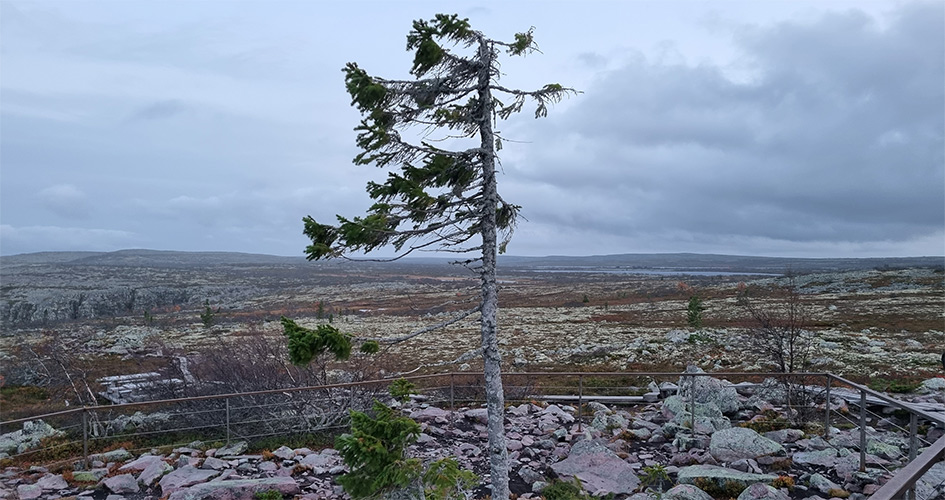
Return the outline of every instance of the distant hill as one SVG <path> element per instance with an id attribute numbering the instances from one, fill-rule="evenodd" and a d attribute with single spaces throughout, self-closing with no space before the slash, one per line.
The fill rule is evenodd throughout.
<path id="1" fill-rule="evenodd" d="M 793 258 L 680 253 L 670 254 L 625 254 L 578 257 L 574 256 L 525 257 L 503 256 L 499 258 L 500 265 L 506 267 L 526 267 L 567 268 L 580 267 L 702 271 L 733 272 L 754 272 L 782 274 L 789 270 L 798 273 L 845 271 L 896 268 L 945 268 L 945 257 L 847 258 Z"/>
<path id="2" fill-rule="evenodd" d="M 42 252 L 0 257 L 0 265 L 31 264 L 65 264 L 101 266 L 168 267 L 213 266 L 250 264 L 254 265 L 279 264 L 297 264 L 306 262 L 303 257 L 290 257 L 233 252 L 195 252 L 165 251 L 141 249 L 130 249 L 111 252 Z"/>
<path id="3" fill-rule="evenodd" d="M 585 256 L 557 256 L 535 257 L 499 256 L 499 268 L 514 269 L 557 268 L 617 268 L 653 270 L 674 270 L 736 272 L 783 273 L 789 270 L 800 273 L 919 267 L 928 268 L 945 268 L 945 257 L 937 256 L 875 258 L 806 258 L 743 256 L 687 253 L 665 253 L 661 254 L 628 254 Z M 53 264 L 92 266 L 117 266 L 167 268 L 254 265 L 312 265 L 303 258 L 232 252 L 189 252 L 132 249 L 110 252 L 42 252 L 0 257 L 0 267 L 22 265 Z M 455 259 L 430 257 L 408 258 L 397 261 L 396 266 L 423 265 L 444 265 Z"/>

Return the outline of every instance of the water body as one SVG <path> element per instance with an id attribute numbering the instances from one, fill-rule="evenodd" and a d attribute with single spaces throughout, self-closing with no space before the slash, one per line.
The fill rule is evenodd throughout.
<path id="1" fill-rule="evenodd" d="M 588 273 L 628 275 L 626 274 L 669 276 L 769 276 L 773 277 L 784 276 L 780 273 L 770 273 L 746 271 L 712 271 L 680 269 L 659 269 L 615 268 L 604 268 L 592 266 L 577 266 L 573 267 L 556 267 L 538 268 L 529 270 L 533 272 L 554 273 Z"/>

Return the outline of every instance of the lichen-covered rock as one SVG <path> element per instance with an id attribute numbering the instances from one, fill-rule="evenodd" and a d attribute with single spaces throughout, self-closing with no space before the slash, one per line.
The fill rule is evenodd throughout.
<path id="1" fill-rule="evenodd" d="M 751 429 L 739 427 L 721 430 L 712 434 L 709 451 L 714 458 L 722 462 L 729 462 L 741 459 L 753 458 L 784 453 L 784 448 L 776 442 L 766 438 Z"/>
<path id="2" fill-rule="evenodd" d="M 673 487 L 662 495 L 662 500 L 712 500 L 712 497 L 694 485 L 686 484 L 680 484 Z"/>
<path id="3" fill-rule="evenodd" d="M 811 475 L 809 482 L 811 488 L 825 494 L 833 490 L 838 491 L 842 489 L 840 486 L 818 473 L 816 473 Z"/>
<path id="4" fill-rule="evenodd" d="M 827 467 L 835 467 L 837 463 L 838 451 L 833 448 L 826 448 L 828 449 L 806 452 L 797 452 L 792 455 L 793 462 L 798 464 L 813 465 L 819 465 Z"/>
<path id="5" fill-rule="evenodd" d="M 640 481 L 631 465 L 603 445 L 594 441 L 587 440 L 576 443 L 567 458 L 551 465 L 551 469 L 560 477 L 577 477 L 582 483 L 585 489 L 595 495 L 611 493 L 618 494 L 630 494 L 639 486 Z"/>
<path id="6" fill-rule="evenodd" d="M 138 481 L 140 485 L 146 488 L 151 486 L 159 479 L 165 475 L 173 471 L 173 467 L 162 460 L 151 461 L 138 477 Z"/>
<path id="7" fill-rule="evenodd" d="M 66 481 L 61 475 L 53 474 L 46 474 L 35 483 L 44 490 L 61 490 L 69 487 Z"/>
<path id="8" fill-rule="evenodd" d="M 696 480 L 700 478 L 712 481 L 720 487 L 729 482 L 734 482 L 744 487 L 760 482 L 769 483 L 776 479 L 778 476 L 767 474 L 760 474 L 748 473 L 722 467 L 710 465 L 695 465 L 685 467 L 679 470 L 676 481 L 680 484 L 695 484 Z"/>
<path id="9" fill-rule="evenodd" d="M 21 430 L 16 431 L 0 435 L 0 457 L 16 453 L 21 453 L 25 451 L 39 447 L 41 441 L 46 438 L 65 435 L 62 432 L 57 430 L 48 424 L 41 420 L 30 421 L 24 422 Z"/>
<path id="10" fill-rule="evenodd" d="M 189 465 L 178 469 L 166 475 L 160 480 L 159 484 L 163 495 L 168 495 L 186 487 L 205 482 L 219 475 L 220 472 L 212 470 L 198 469 L 193 466 Z"/>
<path id="11" fill-rule="evenodd" d="M 240 441 L 238 442 L 232 443 L 223 447 L 218 449 L 215 454 L 216 457 L 236 456 L 245 453 L 248 448 L 248 443 L 244 441 Z"/>
<path id="12" fill-rule="evenodd" d="M 169 500 L 237 500 L 249 498 L 254 498 L 257 493 L 268 491 L 277 491 L 283 496 L 290 496 L 297 495 L 300 491 L 298 484 L 291 477 L 272 477 L 274 478 L 251 479 L 216 481 L 199 484 L 183 489 L 178 490 L 170 495 Z"/>
<path id="13" fill-rule="evenodd" d="M 137 493 L 140 489 L 137 481 L 132 474 L 123 474 L 110 477 L 104 480 L 104 485 L 107 489 L 116 494 Z"/>
<path id="14" fill-rule="evenodd" d="M 135 458 L 132 454 L 123 448 L 122 448 L 98 454 L 89 455 L 91 460 L 97 460 L 106 463 L 110 463 L 123 462 Z"/>
<path id="15" fill-rule="evenodd" d="M 679 395 L 692 395 L 697 404 L 713 403 L 724 414 L 731 414 L 737 412 L 740 406 L 736 389 L 730 385 L 727 385 L 721 381 L 712 377 L 704 376 L 681 377 L 679 383 Z M 695 365 L 690 365 L 686 368 L 685 373 L 706 373 Z"/>
<path id="16" fill-rule="evenodd" d="M 919 391 L 924 393 L 945 391 L 945 378 L 935 377 L 923 381 L 920 386 Z"/>
<path id="17" fill-rule="evenodd" d="M 737 500 L 790 500 L 790 498 L 787 494 L 766 484 L 760 483 L 755 483 L 746 488 L 737 498 Z"/>
<path id="18" fill-rule="evenodd" d="M 74 481 L 88 483 L 96 483 L 106 476 L 108 473 L 108 469 L 104 468 L 94 468 L 87 471 L 75 471 L 73 474 Z"/>

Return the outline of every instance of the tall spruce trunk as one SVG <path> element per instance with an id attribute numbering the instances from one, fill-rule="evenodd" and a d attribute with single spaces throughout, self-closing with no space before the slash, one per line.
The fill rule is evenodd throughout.
<path id="1" fill-rule="evenodd" d="M 501 375 L 501 358 L 498 348 L 497 327 L 498 293 L 496 279 L 497 239 L 497 225 L 496 214 L 498 199 L 495 166 L 495 141 L 492 125 L 493 106 L 490 88 L 493 53 L 487 41 L 480 37 L 479 44 L 479 58 L 482 65 L 479 71 L 479 84 L 481 153 L 484 184 L 484 191 L 481 224 L 482 249 L 481 292 L 482 297 L 481 320 L 481 341 L 483 352 L 485 388 L 488 420 L 488 442 L 493 500 L 506 500 L 510 497 L 509 482 L 509 465 L 504 426 L 504 396 Z"/>

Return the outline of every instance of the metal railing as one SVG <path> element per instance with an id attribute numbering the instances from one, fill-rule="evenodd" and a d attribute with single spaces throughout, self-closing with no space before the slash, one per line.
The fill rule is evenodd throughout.
<path id="1" fill-rule="evenodd" d="M 97 456 L 89 451 L 104 450 L 110 445 L 134 442 L 144 445 L 129 452 L 149 450 L 153 447 L 180 447 L 198 439 L 227 445 L 234 439 L 251 441 L 279 436 L 337 433 L 347 428 L 347 410 L 364 410 L 386 390 L 392 379 L 203 396 L 80 408 L 0 422 L 0 431 L 11 432 L 16 425 L 40 419 L 52 423 L 63 435 L 45 441 L 40 448 L 20 451 L 9 458 L 27 462 L 40 461 L 48 465 L 79 463 L 87 467 Z M 918 421 L 923 420 L 945 428 L 945 413 L 926 411 L 830 373 L 756 373 L 734 372 L 694 373 L 638 372 L 509 372 L 503 375 L 507 403 L 546 399 L 576 403 L 577 423 L 584 421 L 585 403 L 596 400 L 619 404 L 650 404 L 652 397 L 642 397 L 648 382 L 688 382 L 689 394 L 679 391 L 687 402 L 691 429 L 695 428 L 696 402 L 692 392 L 696 377 L 712 377 L 752 383 L 775 377 L 803 397 L 804 406 L 793 405 L 792 411 L 804 411 L 812 418 L 822 410 L 823 436 L 827 437 L 833 423 L 858 429 L 858 441 L 852 445 L 859 451 L 859 470 L 863 471 L 872 464 L 894 477 L 870 498 L 885 500 L 915 497 L 914 484 L 934 463 L 944 458 L 945 437 L 932 444 L 918 434 Z M 404 377 L 417 386 L 417 391 L 429 404 L 454 407 L 485 401 L 482 374 L 461 372 Z M 887 464 L 876 462 L 868 453 L 870 442 L 867 423 L 881 421 L 907 438 L 909 452 Z M 873 413 L 868 407 L 879 404 L 907 412 L 909 419 L 908 427 L 898 425 L 890 417 Z M 842 399 L 859 408 L 857 413 L 838 411 L 831 402 Z M 147 408 L 147 414 L 128 412 Z M 921 447 L 928 450 L 918 456 Z"/>

